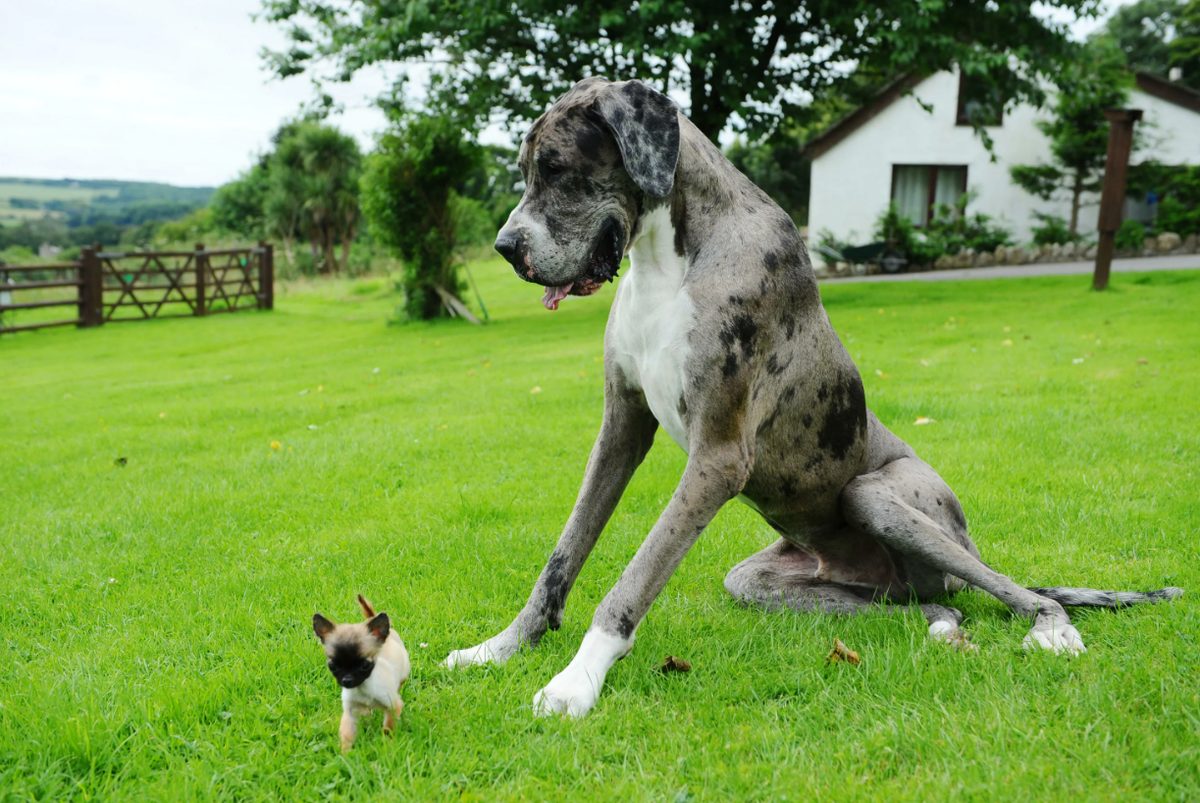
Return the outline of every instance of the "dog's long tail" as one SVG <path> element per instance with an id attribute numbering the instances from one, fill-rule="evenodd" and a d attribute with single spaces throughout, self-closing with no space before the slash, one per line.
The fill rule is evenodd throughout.
<path id="1" fill-rule="evenodd" d="M 357 594 L 356 597 L 365 617 L 368 619 L 374 618 L 376 614 L 370 602 L 361 594 Z"/>
<path id="2" fill-rule="evenodd" d="M 1184 593 L 1182 588 L 1170 587 L 1150 592 L 1120 592 L 1068 587 L 1055 587 L 1051 588 L 1033 588 L 1027 589 L 1038 595 L 1050 599 L 1068 607 L 1121 608 L 1133 605 L 1169 601 L 1179 597 Z"/>

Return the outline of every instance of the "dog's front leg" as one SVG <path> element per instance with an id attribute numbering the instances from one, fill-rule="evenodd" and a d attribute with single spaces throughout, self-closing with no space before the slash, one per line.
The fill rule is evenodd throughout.
<path id="1" fill-rule="evenodd" d="M 569 665 L 534 697 L 534 713 L 543 716 L 559 712 L 581 718 L 595 705 L 607 673 L 614 663 L 631 651 L 637 626 L 699 535 L 725 503 L 740 493 L 750 475 L 753 459 L 749 448 L 740 444 L 729 444 L 716 448 L 694 450 L 680 483 L 667 507 L 619 580 L 600 605 L 576 655 Z"/>
<path id="2" fill-rule="evenodd" d="M 626 386 L 617 367 L 609 370 L 606 383 L 604 416 L 601 430 L 590 456 L 581 489 L 563 533 L 539 577 L 524 608 L 505 630 L 475 647 L 451 652 L 445 663 L 449 668 L 491 662 L 502 664 L 525 645 L 536 646 L 547 629 L 557 630 L 561 624 L 566 599 L 579 572 L 598 539 L 630 479 L 652 445 L 657 423 L 640 393 Z"/>
<path id="3" fill-rule="evenodd" d="M 341 718 L 339 729 L 339 734 L 342 752 L 346 753 L 352 748 L 357 732 L 357 719 L 352 711 L 349 707 L 344 707 L 343 714 Z"/>

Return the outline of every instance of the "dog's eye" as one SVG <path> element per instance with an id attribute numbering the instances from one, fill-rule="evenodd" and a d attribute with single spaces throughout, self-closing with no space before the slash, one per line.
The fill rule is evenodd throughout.
<path id="1" fill-rule="evenodd" d="M 543 180 L 552 181 L 560 177 L 565 171 L 565 167 L 558 163 L 553 163 L 545 162 L 538 165 L 539 171 Z"/>

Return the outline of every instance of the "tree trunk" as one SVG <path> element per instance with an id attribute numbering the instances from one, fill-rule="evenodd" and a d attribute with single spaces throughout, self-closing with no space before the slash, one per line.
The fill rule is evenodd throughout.
<path id="1" fill-rule="evenodd" d="M 337 274 L 338 264 L 335 257 L 334 242 L 334 234 L 331 228 L 326 227 L 323 233 L 324 256 L 327 270 L 330 274 Z"/>
<path id="2" fill-rule="evenodd" d="M 1078 218 L 1081 196 L 1083 189 L 1083 181 L 1081 173 L 1076 172 L 1073 187 L 1073 191 L 1071 211 L 1071 216 L 1069 226 L 1069 234 L 1073 237 L 1077 234 Z"/>
<path id="3" fill-rule="evenodd" d="M 316 240 L 310 235 L 309 240 L 310 250 L 314 269 L 319 273 L 321 268 L 318 244 Z"/>
<path id="4" fill-rule="evenodd" d="M 293 238 L 289 235 L 285 235 L 283 238 L 285 256 L 289 265 L 290 266 L 294 267 L 295 261 L 293 247 Z"/>
<path id="5" fill-rule="evenodd" d="M 352 231 L 344 234 L 341 240 L 341 254 L 340 269 L 342 273 L 348 273 L 348 261 L 351 245 L 355 237 L 356 232 Z"/>

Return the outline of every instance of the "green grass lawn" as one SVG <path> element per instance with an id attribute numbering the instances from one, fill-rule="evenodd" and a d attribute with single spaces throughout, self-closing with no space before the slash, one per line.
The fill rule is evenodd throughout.
<path id="1" fill-rule="evenodd" d="M 493 323 L 482 329 L 455 322 L 386 326 L 397 300 L 384 280 L 281 286 L 275 312 L 32 332 L 0 340 L 0 800 L 298 799 L 457 800 L 1194 800 L 1200 797 L 1200 518 L 1196 479 L 1200 456 L 1200 271 L 1115 275 L 1109 293 L 1090 293 L 1087 277 L 824 287 L 829 314 L 864 374 L 870 406 L 957 489 L 985 560 L 1020 583 L 1143 590 L 1178 584 L 1189 594 L 1172 605 L 1074 615 L 1089 652 L 1077 659 L 1019 650 L 1028 625 L 981 592 L 957 596 L 980 651 L 963 655 L 928 641 L 922 616 L 764 614 L 734 605 L 720 585 L 727 569 L 774 538 L 747 508 L 732 503 L 702 537 L 641 626 L 636 651 L 612 670 L 597 709 L 583 721 L 533 719 L 532 695 L 571 659 L 597 605 L 670 497 L 685 457 L 662 433 L 575 587 L 562 629 L 503 667 L 446 671 L 439 660 L 502 629 L 519 609 L 568 515 L 602 411 L 602 333 L 612 289 L 547 314 L 535 289 L 495 261 L 475 266 Z M 369 720 L 348 759 L 337 752 L 338 693 L 309 625 L 313 611 L 349 620 L 356 590 L 390 613 L 414 660 L 403 718 L 392 741 Z M 824 663 L 835 636 L 863 657 L 859 667 Z M 692 662 L 691 673 L 662 676 L 653 669 L 669 653 Z"/>

